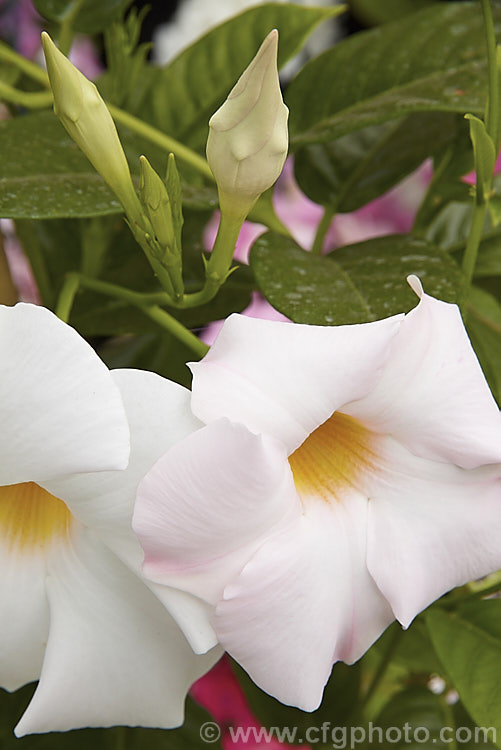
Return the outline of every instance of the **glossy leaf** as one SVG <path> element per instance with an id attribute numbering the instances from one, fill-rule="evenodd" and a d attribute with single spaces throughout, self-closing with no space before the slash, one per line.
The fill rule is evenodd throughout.
<path id="1" fill-rule="evenodd" d="M 300 149 L 294 159 L 295 175 L 300 187 L 310 199 L 318 203 L 334 207 L 337 213 L 354 211 L 373 200 L 388 190 L 418 167 L 426 158 L 444 150 L 455 136 L 456 119 L 452 114 L 420 113 L 403 119 L 370 126 L 326 144 L 316 144 Z"/>
<path id="2" fill-rule="evenodd" d="M 465 4 L 456 2 L 438 4 L 373 30 L 353 35 L 307 64 L 288 88 L 286 100 L 291 112 L 291 145 L 294 150 L 309 143 L 327 142 L 357 129 L 419 111 L 442 111 L 481 114 L 485 105 L 486 85 L 485 47 L 482 15 L 475 3 Z M 494 9 L 498 28 L 501 22 L 501 9 Z"/>
<path id="3" fill-rule="evenodd" d="M 193 148 L 201 149 L 205 146 L 208 130 L 208 120 L 225 99 L 237 80 L 254 56 L 266 35 L 274 28 L 279 29 L 279 67 L 283 66 L 301 47 L 307 37 L 319 23 L 341 13 L 341 8 L 304 7 L 292 4 L 266 3 L 250 9 L 215 28 L 183 52 L 171 63 L 162 70 L 149 93 L 151 110 L 149 116 L 160 128 Z M 142 116 L 149 115 L 145 109 Z"/>
<path id="4" fill-rule="evenodd" d="M 4 218 L 59 218 L 100 216 L 121 213 L 123 209 L 115 196 L 66 132 L 52 112 L 45 111 L 0 122 L 0 216 Z M 208 208 L 217 206 L 217 195 L 215 189 L 201 186 L 183 185 L 183 202 L 194 208 Z M 137 179 L 139 153 L 151 151 L 142 141 L 132 138 L 125 132 L 125 143 L 127 154 Z M 166 164 L 167 156 L 160 155 L 152 148 L 156 158 L 153 162 Z"/>
<path id="5" fill-rule="evenodd" d="M 358 20 L 367 25 L 375 25 L 390 22 L 401 16 L 407 15 L 417 10 L 417 9 L 431 5 L 436 0 L 378 0 L 376 4 L 373 0 L 349 0 L 349 7 L 351 12 Z"/>
<path id="6" fill-rule="evenodd" d="M 295 322 L 329 325 L 365 322 L 407 311 L 416 305 L 417 299 L 406 283 L 406 277 L 412 273 L 419 276 L 427 292 L 447 301 L 455 301 L 460 275 L 454 261 L 445 253 L 421 240 L 405 235 L 396 235 L 378 238 L 337 249 L 327 256 L 317 257 L 302 250 L 290 239 L 267 233 L 256 240 L 251 253 L 251 263 L 259 288 L 271 304 Z"/>
<path id="7" fill-rule="evenodd" d="M 501 671 L 501 600 L 485 600 L 462 605 L 457 611 L 448 611 L 437 608 L 430 609 L 425 616 L 432 641 L 439 656 L 467 711 L 479 726 L 495 728 L 497 734 L 497 745 L 501 746 L 501 715 L 499 709 L 501 701 L 501 685 L 499 679 Z"/>
<path id="8" fill-rule="evenodd" d="M 124 10 L 131 4 L 131 0 L 86 0 L 82 3 L 75 0 L 34 0 L 34 4 L 39 13 L 49 20 L 61 23 L 67 16 L 73 14 L 77 8 L 72 24 L 73 30 L 87 34 L 94 34 L 104 30 L 114 20 L 120 17 Z"/>

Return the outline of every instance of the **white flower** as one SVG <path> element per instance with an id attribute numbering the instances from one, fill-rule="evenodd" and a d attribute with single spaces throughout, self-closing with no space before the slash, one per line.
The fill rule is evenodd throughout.
<path id="1" fill-rule="evenodd" d="M 88 344 L 76 332 L 44 308 L 21 303 L 13 308 L 0 306 L 1 409 L 0 458 L 0 685 L 10 691 L 39 678 L 39 685 L 15 732 L 20 736 L 29 733 L 118 724 L 168 727 L 182 723 L 184 698 L 191 683 L 211 666 L 218 653 L 196 656 L 167 609 L 182 623 L 194 647 L 201 652 L 214 644 L 213 632 L 206 626 L 205 606 L 190 596 L 146 585 L 140 574 L 141 550 L 130 527 L 135 490 L 140 477 L 173 441 L 191 432 L 198 423 L 186 410 L 184 390 L 150 373 L 124 370 L 110 373 Z M 132 444 L 129 466 L 129 426 Z"/>
<path id="2" fill-rule="evenodd" d="M 501 567 L 501 418 L 465 332 L 457 307 L 423 295 L 417 278 L 409 279 L 422 300 L 409 314 L 362 325 L 327 327 L 288 324 L 231 316 L 204 361 L 194 365 L 192 411 L 208 425 L 174 446 L 153 468 L 140 485 L 133 524 L 146 552 L 144 573 L 153 580 L 196 594 L 215 607 L 213 622 L 219 641 L 263 689 L 286 703 L 311 711 L 318 706 L 334 660 L 356 661 L 395 617 L 406 628 L 417 614 L 445 591 Z"/>
<path id="3" fill-rule="evenodd" d="M 209 134 L 207 142 L 207 160 L 216 180 L 222 212 L 244 218 L 262 193 L 274 184 L 281 172 L 287 155 L 288 145 L 288 110 L 283 101 L 280 89 L 277 66 L 278 31 L 273 30 L 265 39 L 256 55 L 240 78 L 224 103 L 209 121 Z"/>

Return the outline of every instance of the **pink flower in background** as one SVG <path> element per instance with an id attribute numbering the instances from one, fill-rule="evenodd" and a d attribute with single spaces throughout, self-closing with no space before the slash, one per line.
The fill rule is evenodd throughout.
<path id="1" fill-rule="evenodd" d="M 260 725 L 250 710 L 245 695 L 236 678 L 226 657 L 223 657 L 213 668 L 210 672 L 201 678 L 192 686 L 191 693 L 192 697 L 210 712 L 222 730 L 222 743 L 224 750 L 237 750 L 242 747 L 251 750 L 265 747 L 274 750 L 292 746 L 286 746 L 272 738 L 259 740 L 251 732 L 254 727 L 259 733 Z M 241 727 L 244 731 L 250 730 L 248 739 L 233 739 L 228 730 L 229 727 Z M 301 744 L 303 750 L 309 750 L 309 746 Z"/>

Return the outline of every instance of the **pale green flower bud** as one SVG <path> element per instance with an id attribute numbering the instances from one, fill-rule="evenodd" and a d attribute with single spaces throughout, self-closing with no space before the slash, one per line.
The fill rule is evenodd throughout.
<path id="1" fill-rule="evenodd" d="M 42 32 L 42 43 L 46 61 L 48 75 L 54 99 L 54 111 L 70 136 L 85 154 L 94 167 L 115 193 L 132 219 L 138 216 L 139 204 L 132 182 L 127 161 L 113 120 L 95 85 L 86 78 L 57 48 L 47 33 Z"/>
<path id="2" fill-rule="evenodd" d="M 277 66 L 278 31 L 274 29 L 266 38 L 255 57 L 242 75 L 224 103 L 209 121 L 210 129 L 207 144 L 207 158 L 218 187 L 222 212 L 245 218 L 261 194 L 274 184 L 281 172 L 287 155 L 288 145 L 288 110 L 283 101 L 280 89 Z"/>
<path id="3" fill-rule="evenodd" d="M 173 251 L 175 247 L 175 238 L 171 207 L 169 197 L 164 183 L 160 177 L 152 167 L 145 156 L 140 156 L 140 167 L 141 171 L 140 180 L 140 193 L 141 201 L 150 221 L 156 237 L 161 245 Z"/>

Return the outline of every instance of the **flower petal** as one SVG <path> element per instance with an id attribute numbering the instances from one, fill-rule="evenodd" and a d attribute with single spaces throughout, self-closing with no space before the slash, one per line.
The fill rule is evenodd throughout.
<path id="1" fill-rule="evenodd" d="M 308 435 L 344 403 L 361 398 L 372 388 L 388 356 L 390 344 L 400 325 L 401 315 L 367 324 L 332 327 L 280 323 L 233 315 L 228 318 L 210 351 L 201 362 L 190 365 L 194 375 L 192 405 L 194 413 L 206 423 L 221 417 L 244 424 L 250 431 L 267 433 L 282 441 L 290 453 L 298 447 Z"/>
<path id="2" fill-rule="evenodd" d="M 44 486 L 53 494 L 64 499 L 74 515 L 85 525 L 98 532 L 101 539 L 132 570 L 142 578 L 141 569 L 143 555 L 140 545 L 131 528 L 133 507 L 139 482 L 159 457 L 175 443 L 203 425 L 192 415 L 190 407 L 190 391 L 149 371 L 125 370 L 113 370 L 112 376 L 120 391 L 126 411 L 131 433 L 131 454 L 128 467 L 124 471 L 104 472 L 76 475 L 46 482 Z M 203 653 L 216 645 L 215 635 L 209 621 L 209 612 L 206 605 L 190 595 L 151 583 L 152 589 L 178 623 L 196 652 Z"/>
<path id="3" fill-rule="evenodd" d="M 46 574 L 46 559 L 44 554 L 14 554 L 5 546 L 3 539 L 0 548 L 0 564 L 2 572 L 0 579 L 0 686 L 11 691 L 39 677 L 48 635 L 49 621 L 49 612 L 45 588 Z"/>
<path id="4" fill-rule="evenodd" d="M 244 426 L 231 423 L 223 419 L 215 422 L 179 442 L 158 461 L 139 486 L 133 526 L 145 551 L 144 573 L 149 579 L 184 589 L 213 604 L 220 597 L 223 587 L 245 564 L 253 552 L 273 530 L 301 512 L 284 447 L 272 438 L 252 435 Z"/>
<path id="5" fill-rule="evenodd" d="M 159 458 L 174 444 L 203 425 L 192 415 L 190 405 L 190 391 L 151 372 L 125 369 L 112 371 L 111 375 L 120 391 L 130 428 L 131 452 L 128 466 L 126 470 L 82 474 L 54 479 L 42 483 L 52 494 L 63 499 L 73 513 L 84 525 L 118 535 L 131 532 L 131 521 L 136 492 L 140 480 Z"/>
<path id="6" fill-rule="evenodd" d="M 218 648 L 203 656 L 195 656 L 179 629 L 153 594 L 108 550 L 86 530 L 81 528 L 73 537 L 72 544 L 62 548 L 60 558 L 52 560 L 47 584 L 50 612 L 50 631 L 39 685 L 27 710 L 16 728 L 17 737 L 36 732 L 61 731 L 87 726 L 137 725 L 166 728 L 180 725 L 183 720 L 185 694 L 192 683 L 215 663 L 221 652 Z"/>
<path id="7" fill-rule="evenodd" d="M 368 544 L 368 567 L 378 586 L 390 603 L 398 620 L 407 627 L 415 616 L 437 598 L 454 587 L 490 573 L 501 567 L 501 466 L 495 466 L 466 471 L 454 466 L 419 458 L 390 438 L 381 441 L 379 450 L 387 468 L 374 476 L 369 511 Z"/>
<path id="8" fill-rule="evenodd" d="M 123 469 L 127 464 L 129 448 L 129 432 L 120 395 L 105 365 L 75 330 L 63 323 L 45 308 L 21 303 L 13 307 L 0 306 L 0 358 L 3 365 L 0 383 L 1 422 L 0 443 L 0 485 L 7 485 L 31 480 L 36 481 L 63 474 L 111 469 Z"/>
<path id="9" fill-rule="evenodd" d="M 223 600 L 216 607 L 215 627 L 221 644 L 249 673 L 253 680 L 264 690 L 285 703 L 310 711 L 315 710 L 321 701 L 323 689 L 335 661 L 342 659 L 351 663 L 362 655 L 393 619 L 393 614 L 368 573 L 365 560 L 365 543 L 367 500 L 354 493 L 350 503 L 333 506 L 320 501 L 308 507 L 304 516 L 291 523 L 288 528 L 270 537 L 256 552 L 236 580 L 225 588 Z"/>
<path id="10" fill-rule="evenodd" d="M 464 328 L 458 307 L 424 295 L 417 307 L 406 316 L 394 341 L 391 355 L 381 377 L 371 392 L 359 402 L 343 408 L 345 412 L 362 419 L 376 431 L 393 435 L 417 455 L 435 460 L 450 461 L 464 468 L 473 468 L 483 464 L 501 462 L 501 417 Z"/>

